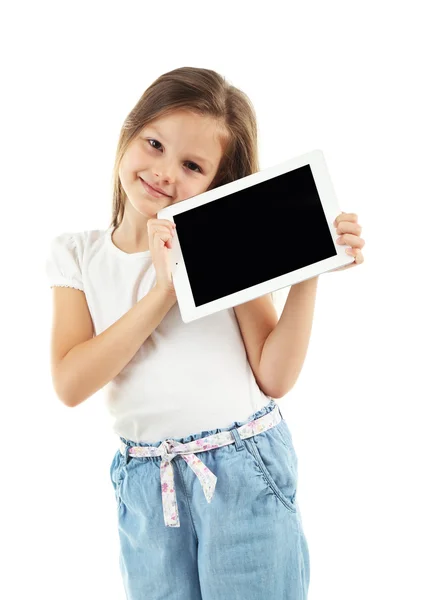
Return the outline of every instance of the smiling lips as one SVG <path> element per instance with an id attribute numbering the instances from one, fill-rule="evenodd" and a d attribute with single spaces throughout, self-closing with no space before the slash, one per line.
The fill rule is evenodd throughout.
<path id="1" fill-rule="evenodd" d="M 148 184 L 141 178 L 140 179 L 142 183 L 142 184 L 146 191 L 154 197 L 158 198 L 163 197 L 171 197 L 166 194 L 160 192 L 152 187 Z"/>

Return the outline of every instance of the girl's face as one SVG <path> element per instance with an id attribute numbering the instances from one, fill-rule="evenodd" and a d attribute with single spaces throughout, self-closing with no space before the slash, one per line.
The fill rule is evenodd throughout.
<path id="1" fill-rule="evenodd" d="M 223 150 L 219 137 L 222 130 L 215 119 L 180 110 L 169 115 L 156 119 L 144 127 L 139 134 L 131 143 L 124 155 L 120 165 L 119 174 L 121 183 L 129 201 L 141 213 L 149 217 L 165 207 L 197 195 L 207 190 L 218 169 Z M 147 191 L 141 179 L 165 192 L 165 196 L 155 197 Z"/>

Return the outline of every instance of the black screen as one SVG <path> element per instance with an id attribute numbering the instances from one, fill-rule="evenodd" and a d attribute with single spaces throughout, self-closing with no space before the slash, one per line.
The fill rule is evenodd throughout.
<path id="1" fill-rule="evenodd" d="M 336 250 L 318 193 L 310 165 L 306 165 L 174 216 L 180 245 L 192 291 L 195 306 L 200 306 L 274 278 L 336 255 Z"/>

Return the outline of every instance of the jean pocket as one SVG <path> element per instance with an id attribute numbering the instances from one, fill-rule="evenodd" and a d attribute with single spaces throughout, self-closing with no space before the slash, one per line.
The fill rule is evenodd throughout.
<path id="1" fill-rule="evenodd" d="M 286 421 L 282 419 L 275 428 L 274 428 L 284 445 L 288 452 L 292 467 L 296 478 L 298 477 L 298 458 L 294 446 L 292 436 Z"/>
<path id="2" fill-rule="evenodd" d="M 265 479 L 270 488 L 276 496 L 288 510 L 293 513 L 297 512 L 296 500 L 295 500 L 297 489 L 297 477 L 293 453 L 287 444 L 285 445 L 280 433 L 277 429 L 278 425 L 253 437 L 245 439 L 247 449 L 252 455 L 257 466 L 262 472 Z"/>

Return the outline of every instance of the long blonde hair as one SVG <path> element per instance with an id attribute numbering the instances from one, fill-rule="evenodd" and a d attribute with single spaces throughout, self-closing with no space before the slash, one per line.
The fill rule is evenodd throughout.
<path id="1" fill-rule="evenodd" d="M 226 81 L 224 77 L 212 70 L 192 67 L 180 67 L 160 76 L 146 89 L 137 103 L 126 118 L 120 131 L 112 177 L 113 187 L 113 198 L 111 226 L 118 227 L 123 217 L 126 197 L 119 178 L 120 163 L 128 146 L 146 125 L 155 119 L 181 109 L 188 110 L 197 114 L 215 118 L 222 127 L 222 140 L 224 151 L 215 177 L 207 189 L 212 189 L 259 171 L 257 139 L 257 126 L 254 108 L 247 95 Z"/>
<path id="2" fill-rule="evenodd" d="M 148 123 L 160 117 L 181 109 L 188 110 L 202 116 L 214 117 L 221 126 L 221 134 L 220 138 L 224 151 L 215 177 L 207 189 L 212 189 L 259 171 L 257 122 L 254 107 L 246 94 L 228 82 L 224 77 L 213 70 L 193 67 L 181 67 L 168 72 L 160 76 L 145 90 L 137 103 L 125 119 L 120 132 L 112 176 L 113 196 L 111 226 L 116 229 L 122 222 L 126 197 L 119 178 L 119 169 L 121 161 L 129 145 Z"/>

